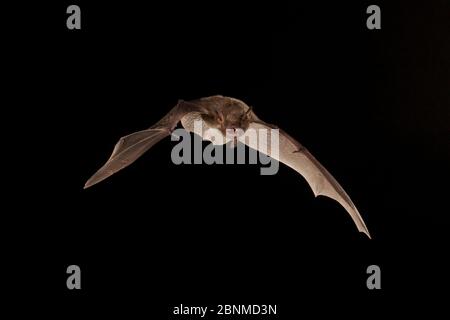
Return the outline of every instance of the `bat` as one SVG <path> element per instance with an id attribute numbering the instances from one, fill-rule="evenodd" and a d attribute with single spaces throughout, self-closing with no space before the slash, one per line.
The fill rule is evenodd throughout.
<path id="1" fill-rule="evenodd" d="M 335 179 L 316 159 L 307 149 L 284 131 L 259 119 L 252 109 L 242 101 L 234 98 L 217 95 L 189 101 L 179 100 L 175 107 L 159 121 L 148 129 L 136 132 L 120 138 L 107 162 L 86 182 L 84 188 L 91 187 L 131 164 L 154 145 L 162 139 L 169 136 L 180 122 L 187 131 L 194 132 L 194 121 L 201 121 L 205 129 L 201 134 L 203 139 L 211 140 L 210 134 L 211 130 L 222 135 L 224 143 L 231 141 L 244 143 L 249 147 L 272 157 L 290 167 L 304 177 L 311 188 L 315 196 L 323 195 L 335 200 L 342 205 L 352 218 L 359 232 L 363 232 L 370 238 L 370 234 L 359 212 L 348 195 Z M 271 153 L 271 143 L 261 143 L 260 139 L 249 139 L 248 134 L 251 130 L 262 130 L 279 129 L 279 148 L 277 153 Z M 217 140 L 212 142 L 217 144 Z"/>

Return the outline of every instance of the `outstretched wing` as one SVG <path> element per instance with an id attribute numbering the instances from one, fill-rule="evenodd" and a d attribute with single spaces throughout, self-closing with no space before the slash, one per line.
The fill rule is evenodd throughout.
<path id="1" fill-rule="evenodd" d="M 138 158 L 163 138 L 169 136 L 182 117 L 188 113 L 196 111 L 203 111 L 204 105 L 193 102 L 187 102 L 180 100 L 176 106 L 164 117 L 154 125 L 147 130 L 139 131 L 123 137 L 118 141 L 109 159 L 86 183 L 84 187 L 85 189 L 105 179 L 134 162 Z"/>
<path id="2" fill-rule="evenodd" d="M 350 198 L 344 190 L 331 174 L 319 163 L 311 153 L 298 142 L 279 128 L 279 147 L 278 152 L 272 150 L 275 146 L 271 145 L 271 139 L 255 139 L 255 135 L 250 133 L 252 129 L 258 131 L 262 129 L 267 130 L 276 128 L 275 126 L 265 123 L 259 119 L 253 113 L 253 121 L 250 125 L 245 134 L 238 139 L 251 148 L 264 153 L 287 165 L 302 175 L 308 183 L 316 196 L 323 195 L 332 198 L 341 204 L 351 216 L 359 231 L 364 233 L 370 238 L 369 232 L 360 214 Z"/>

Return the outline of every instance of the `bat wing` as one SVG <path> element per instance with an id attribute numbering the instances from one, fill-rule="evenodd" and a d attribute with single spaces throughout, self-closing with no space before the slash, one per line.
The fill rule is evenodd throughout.
<path id="1" fill-rule="evenodd" d="M 249 129 L 239 140 L 251 148 L 270 156 L 290 167 L 302 175 L 307 181 L 316 197 L 322 195 L 332 198 L 341 204 L 351 216 L 359 231 L 364 233 L 370 238 L 369 232 L 360 214 L 350 198 L 341 186 L 336 180 L 315 158 L 311 153 L 298 142 L 279 128 L 279 145 L 278 154 L 271 149 L 271 139 L 254 139 L 255 135 L 249 136 Z M 258 131 L 261 129 L 269 130 L 277 127 L 266 123 L 254 116 L 249 128 Z"/>
<path id="2" fill-rule="evenodd" d="M 123 137 L 117 142 L 113 151 L 109 159 L 86 183 L 84 187 L 85 189 L 105 179 L 134 162 L 138 158 L 163 138 L 169 136 L 183 116 L 191 112 L 199 111 L 203 111 L 204 107 L 202 104 L 198 104 L 194 102 L 187 102 L 180 100 L 176 106 L 164 117 L 153 126 L 146 130 L 139 131 Z"/>

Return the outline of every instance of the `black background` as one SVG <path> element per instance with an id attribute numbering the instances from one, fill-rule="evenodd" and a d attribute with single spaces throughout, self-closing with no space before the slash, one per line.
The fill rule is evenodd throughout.
<path id="1" fill-rule="evenodd" d="M 382 30 L 366 29 L 366 9 L 372 2 L 245 5 L 226 2 L 214 4 L 149 4 L 122 2 L 64 2 L 20 8 L 21 18 L 10 26 L 23 32 L 21 37 L 11 37 L 17 53 L 9 60 L 15 71 L 8 82 L 17 87 L 10 108 L 17 112 L 25 146 L 14 146 L 26 154 L 13 161 L 22 167 L 9 187 L 19 195 L 11 215 L 15 229 L 12 266 L 22 274 L 14 280 L 19 293 L 46 300 L 40 306 L 59 316 L 114 315 L 168 318 L 173 307 L 181 303 L 194 305 L 239 304 L 278 304 L 279 318 L 290 319 L 313 312 L 317 317 L 328 314 L 349 316 L 399 314 L 420 309 L 436 311 L 446 299 L 448 266 L 447 182 L 449 157 L 449 3 L 443 0 L 416 5 L 410 2 L 378 3 L 382 11 Z M 119 137 L 151 126 L 181 99 L 188 100 L 216 94 L 237 97 L 252 106 L 261 119 L 278 125 L 302 143 L 329 169 L 352 197 L 374 238 L 370 240 L 357 231 L 346 211 L 331 199 L 314 197 L 305 180 L 283 165 L 276 176 L 260 176 L 258 165 L 173 165 L 169 156 L 174 143 L 165 139 L 131 166 L 88 190 L 81 189 L 88 178 L 104 163 Z M 82 290 L 70 292 L 66 287 L 66 268 L 75 263 L 82 269 Z M 371 291 L 366 288 L 366 267 L 374 263 L 382 267 L 382 289 Z M 71 4 L 81 5 L 82 30 L 67 30 L 65 9 Z M 32 271 L 34 286 L 26 278 Z"/>

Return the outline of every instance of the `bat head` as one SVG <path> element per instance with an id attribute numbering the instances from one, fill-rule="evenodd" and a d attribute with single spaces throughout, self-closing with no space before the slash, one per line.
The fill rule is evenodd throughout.
<path id="1" fill-rule="evenodd" d="M 250 123 L 250 113 L 251 109 L 245 103 L 238 101 L 232 101 L 223 105 L 222 108 L 215 110 L 214 114 L 202 114 L 203 119 L 210 127 L 218 129 L 223 135 L 228 140 L 234 140 L 236 141 L 239 136 L 243 135 L 248 128 Z"/>
<path id="2" fill-rule="evenodd" d="M 219 114 L 218 120 L 219 124 L 219 128 L 224 135 L 228 137 L 233 139 L 238 137 L 244 133 L 248 129 L 250 122 L 249 114 L 250 108 L 238 103 L 233 103 L 225 107 Z"/>

